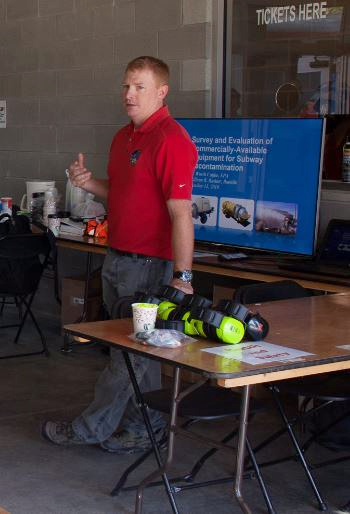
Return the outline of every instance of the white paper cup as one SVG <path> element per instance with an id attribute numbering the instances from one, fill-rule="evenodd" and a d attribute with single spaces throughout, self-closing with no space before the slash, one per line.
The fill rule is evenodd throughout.
<path id="1" fill-rule="evenodd" d="M 157 315 L 158 305 L 149 303 L 132 303 L 133 318 L 133 322 L 134 332 L 140 332 L 152 330 L 155 328 L 156 317 Z"/>

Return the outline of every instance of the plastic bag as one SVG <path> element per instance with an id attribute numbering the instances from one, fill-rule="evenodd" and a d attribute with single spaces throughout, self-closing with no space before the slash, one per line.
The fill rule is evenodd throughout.
<path id="1" fill-rule="evenodd" d="M 77 206 L 76 210 L 78 214 L 77 215 L 83 218 L 90 218 L 101 217 L 105 215 L 106 211 L 104 205 L 101 203 L 93 200 L 94 196 L 92 194 L 88 193 L 87 197 L 86 202 Z"/>
<path id="2" fill-rule="evenodd" d="M 197 340 L 181 332 L 176 330 L 164 329 L 155 329 L 150 331 L 133 333 L 129 337 L 135 341 L 145 345 L 149 345 L 166 348 L 177 348 Z"/>
<path id="3" fill-rule="evenodd" d="M 69 178 L 69 170 L 66 170 L 67 181 L 66 188 L 66 197 L 65 210 L 70 212 L 72 217 L 81 218 L 93 218 L 103 216 L 107 213 L 102 203 L 94 201 L 94 195 L 81 188 L 74 186 Z"/>
<path id="4" fill-rule="evenodd" d="M 77 212 L 78 206 L 84 205 L 87 197 L 87 192 L 81 188 L 74 186 L 69 178 L 69 170 L 65 171 L 67 177 L 66 192 L 65 210 L 71 213 L 72 216 L 81 216 Z"/>

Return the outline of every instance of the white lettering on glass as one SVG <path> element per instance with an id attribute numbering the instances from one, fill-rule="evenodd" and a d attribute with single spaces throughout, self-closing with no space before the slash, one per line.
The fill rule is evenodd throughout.
<path id="1" fill-rule="evenodd" d="M 293 4 L 285 6 L 278 6 L 262 8 L 256 10 L 257 18 L 257 26 L 287 23 L 292 23 L 296 21 L 309 21 L 327 18 L 327 1 L 323 1 L 321 2 L 312 2 L 301 4 L 297 6 Z"/>

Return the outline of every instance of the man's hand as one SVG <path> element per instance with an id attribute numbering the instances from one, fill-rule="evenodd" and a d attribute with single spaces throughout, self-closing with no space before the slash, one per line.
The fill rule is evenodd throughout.
<path id="1" fill-rule="evenodd" d="M 85 187 L 92 177 L 92 172 L 86 169 L 84 162 L 84 157 L 83 153 L 78 153 L 78 159 L 70 164 L 69 169 L 69 177 L 73 186 L 79 187 L 85 189 Z"/>
<path id="2" fill-rule="evenodd" d="M 192 283 L 185 282 L 178 278 L 173 278 L 171 282 L 170 283 L 171 286 L 176 288 L 182 291 L 186 294 L 193 294 L 193 288 L 191 284 Z"/>

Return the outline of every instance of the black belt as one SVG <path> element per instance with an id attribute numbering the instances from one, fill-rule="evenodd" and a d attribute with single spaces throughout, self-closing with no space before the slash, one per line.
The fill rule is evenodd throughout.
<path id="1" fill-rule="evenodd" d="M 119 250 L 114 248 L 110 248 L 114 254 L 118 255 L 119 256 L 129 257 L 135 259 L 151 259 L 153 258 L 142 254 L 128 252 Z"/>

